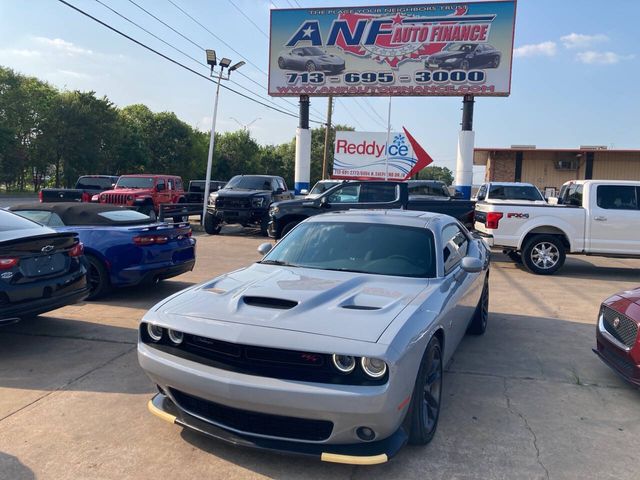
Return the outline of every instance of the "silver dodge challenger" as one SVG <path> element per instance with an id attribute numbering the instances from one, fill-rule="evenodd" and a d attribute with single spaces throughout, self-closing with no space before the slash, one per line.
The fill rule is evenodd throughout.
<path id="1" fill-rule="evenodd" d="M 143 318 L 139 328 L 138 361 L 159 391 L 147 406 L 159 418 L 234 444 L 319 457 L 323 461 L 354 464 L 379 464 L 394 456 L 405 443 L 427 444 L 435 434 L 441 405 L 443 370 L 465 333 L 483 334 L 487 326 L 489 290 L 489 252 L 483 241 L 471 235 L 459 222 L 447 215 L 408 211 L 364 211 L 360 210 L 317 215 L 299 224 L 274 247 L 267 243 L 260 246 L 262 261 L 182 291 L 158 303 Z"/>

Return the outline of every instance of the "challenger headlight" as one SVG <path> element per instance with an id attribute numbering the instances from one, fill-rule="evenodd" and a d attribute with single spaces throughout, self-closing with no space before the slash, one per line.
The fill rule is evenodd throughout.
<path id="1" fill-rule="evenodd" d="M 385 375 L 387 368 L 387 364 L 382 360 L 377 358 L 363 357 L 361 359 L 361 366 L 364 372 L 369 376 L 373 378 L 379 378 Z"/>
<path id="2" fill-rule="evenodd" d="M 168 336 L 170 340 L 173 344 L 178 345 L 182 343 L 184 336 L 182 332 L 170 329 L 168 329 Z"/>
<path id="3" fill-rule="evenodd" d="M 162 338 L 164 330 L 163 328 L 156 325 L 150 324 L 152 323 L 147 323 L 147 332 L 150 338 L 155 342 L 159 342 Z"/>
<path id="4" fill-rule="evenodd" d="M 253 198 L 252 203 L 253 207 L 261 207 L 263 206 L 265 202 L 265 198 L 263 197 L 256 197 L 258 198 Z"/>
<path id="5" fill-rule="evenodd" d="M 355 369 L 356 363 L 355 357 L 346 355 L 332 354 L 332 362 L 336 369 L 343 373 L 351 373 Z"/>
<path id="6" fill-rule="evenodd" d="M 208 201 L 208 205 L 215 205 L 215 202 L 218 196 L 218 193 L 216 192 L 214 193 L 210 193 L 209 196 Z"/>

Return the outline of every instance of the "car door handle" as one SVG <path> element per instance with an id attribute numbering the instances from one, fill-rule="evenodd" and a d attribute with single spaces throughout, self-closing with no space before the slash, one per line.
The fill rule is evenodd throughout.
<path id="1" fill-rule="evenodd" d="M 603 216 L 595 216 L 594 219 L 596 221 L 606 221 L 607 219 L 607 217 Z"/>

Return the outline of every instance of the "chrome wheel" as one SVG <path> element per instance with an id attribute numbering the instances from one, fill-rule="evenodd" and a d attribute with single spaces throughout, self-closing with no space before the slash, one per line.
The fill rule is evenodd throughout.
<path id="1" fill-rule="evenodd" d="M 531 254 L 531 259 L 534 265 L 541 269 L 549 269 L 555 267 L 560 258 L 560 253 L 557 247 L 553 244 L 549 242 L 541 242 L 532 247 Z"/>

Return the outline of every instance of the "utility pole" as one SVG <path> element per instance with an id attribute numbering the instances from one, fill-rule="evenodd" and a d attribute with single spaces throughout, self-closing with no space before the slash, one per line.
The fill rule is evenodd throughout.
<path id="1" fill-rule="evenodd" d="M 329 95 L 328 99 L 327 116 L 327 120 L 325 132 L 324 152 L 322 170 L 322 178 L 323 180 L 327 178 L 327 173 L 329 150 L 329 144 L 330 134 L 332 126 L 332 113 L 333 97 Z"/>

